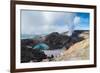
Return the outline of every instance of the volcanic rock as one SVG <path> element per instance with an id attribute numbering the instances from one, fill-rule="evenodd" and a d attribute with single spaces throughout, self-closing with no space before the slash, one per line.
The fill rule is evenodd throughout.
<path id="1" fill-rule="evenodd" d="M 46 41 L 45 42 L 49 45 L 50 49 L 59 49 L 65 47 L 63 46 L 67 46 L 65 44 L 69 41 L 69 37 L 65 35 L 62 35 L 57 32 L 54 32 L 50 34 L 48 36 L 47 34 Z"/>
<path id="2" fill-rule="evenodd" d="M 78 36 L 78 34 L 74 33 L 70 36 L 65 35 L 63 34 L 59 34 L 58 32 L 54 32 L 52 33 L 48 35 L 47 35 L 46 39 L 46 43 L 49 45 L 50 49 L 59 49 L 64 48 L 62 47 L 68 48 L 77 42 L 81 41 L 82 39 L 83 41 L 83 38 Z"/>
<path id="3" fill-rule="evenodd" d="M 38 49 L 34 49 L 25 47 L 21 47 L 21 63 L 24 63 L 32 61 L 34 62 L 38 62 L 42 61 L 42 60 L 47 58 L 47 57 L 44 52 Z"/>

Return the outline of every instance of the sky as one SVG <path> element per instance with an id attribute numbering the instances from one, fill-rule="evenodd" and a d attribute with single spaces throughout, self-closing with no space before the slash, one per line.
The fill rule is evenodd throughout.
<path id="1" fill-rule="evenodd" d="M 21 34 L 47 34 L 53 32 L 58 32 L 60 33 L 65 32 L 70 30 L 74 31 L 72 30 L 89 30 L 89 21 L 90 17 L 89 13 L 85 13 L 81 12 L 82 13 L 74 12 L 69 12 L 53 11 L 44 11 L 28 10 L 21 10 Z"/>

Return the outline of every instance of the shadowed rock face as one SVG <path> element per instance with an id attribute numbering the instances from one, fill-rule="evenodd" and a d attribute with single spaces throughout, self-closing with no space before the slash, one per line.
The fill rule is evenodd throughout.
<path id="1" fill-rule="evenodd" d="M 21 63 L 22 63 L 26 62 L 24 63 L 32 61 L 34 62 L 38 62 L 42 61 L 42 60 L 47 58 L 47 57 L 44 52 L 38 49 L 34 49 L 25 47 L 21 47 Z"/>
<path id="2" fill-rule="evenodd" d="M 69 41 L 68 37 L 69 38 L 68 36 L 59 34 L 60 33 L 54 32 L 52 33 L 48 35 L 47 34 L 46 41 L 45 42 L 49 45 L 50 49 L 59 49 L 63 47 L 64 45 L 65 47 L 65 44 Z"/>
<path id="3" fill-rule="evenodd" d="M 21 42 L 21 46 L 24 46 L 25 47 L 26 45 L 31 46 L 29 45 L 33 45 L 33 42 L 35 44 L 32 39 L 22 39 Z"/>
<path id="4" fill-rule="evenodd" d="M 74 34 L 70 36 L 59 34 L 58 32 L 54 32 L 52 33 L 48 35 L 47 34 L 46 41 L 45 42 L 49 45 L 50 49 L 59 49 L 64 48 L 62 47 L 68 48 L 75 43 L 80 41 L 84 39 L 80 37 L 79 38 L 78 33 L 76 34 L 77 33 L 72 33 Z"/>

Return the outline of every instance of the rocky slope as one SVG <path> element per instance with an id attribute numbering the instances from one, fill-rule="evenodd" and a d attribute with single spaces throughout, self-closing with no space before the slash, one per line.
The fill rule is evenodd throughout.
<path id="1" fill-rule="evenodd" d="M 65 35 L 68 33 L 64 32 L 64 33 L 53 32 L 43 37 L 38 38 L 38 40 L 36 39 L 22 39 L 21 42 L 21 63 L 30 62 L 30 61 L 34 62 L 51 61 L 56 61 L 71 60 L 82 60 L 89 59 L 89 31 L 85 30 L 76 30 L 71 36 Z M 62 52 L 58 54 L 60 55 L 57 54 L 57 55 L 56 58 L 54 54 L 56 54 L 54 51 L 55 50 L 65 50 L 63 51 L 59 51 Z M 48 46 L 48 49 L 46 50 L 47 52 L 47 54 L 41 49 L 45 49 L 46 46 L 42 45 L 44 44 Z M 50 55 L 52 51 L 55 53 L 50 56 L 46 55 L 48 54 L 48 51 L 50 51 Z M 37 48 L 33 48 L 37 46 L 37 45 L 41 47 L 39 49 L 39 47 Z M 44 43 L 41 45 L 39 44 Z M 43 39 L 44 38 L 46 39 Z"/>
<path id="2" fill-rule="evenodd" d="M 79 36 L 84 38 L 85 39 L 81 41 L 76 43 L 73 45 L 67 50 L 66 50 L 59 55 L 59 56 L 55 58 L 55 61 L 59 61 L 70 60 L 82 60 L 89 59 L 89 32 L 83 32 L 85 33 L 81 33 Z"/>

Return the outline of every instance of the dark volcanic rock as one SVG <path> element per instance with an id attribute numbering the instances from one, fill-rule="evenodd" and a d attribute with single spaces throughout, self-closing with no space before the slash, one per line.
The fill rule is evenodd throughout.
<path id="1" fill-rule="evenodd" d="M 79 37 L 79 33 L 80 34 L 84 31 L 74 31 L 72 35 L 70 37 L 70 42 L 71 42 L 75 43 L 83 40 L 85 38 Z"/>
<path id="2" fill-rule="evenodd" d="M 56 32 L 52 32 L 54 33 L 49 34 L 46 39 L 46 43 L 49 45 L 50 49 L 59 49 L 65 46 L 65 44 L 69 41 L 69 37 L 65 35 L 62 35 Z"/>
<path id="3" fill-rule="evenodd" d="M 32 51 L 32 49 L 24 47 L 21 47 L 21 63 L 28 62 L 30 62 L 31 61 L 33 56 Z"/>
<path id="4" fill-rule="evenodd" d="M 74 33 L 70 36 L 59 34 L 58 32 L 54 32 L 52 33 L 48 35 L 47 34 L 46 41 L 45 42 L 49 45 L 50 49 L 59 49 L 64 48 L 62 47 L 68 48 L 77 42 L 81 41 L 82 40 L 84 39 L 78 36 L 79 34 L 80 33 L 72 32 Z"/>
<path id="5" fill-rule="evenodd" d="M 31 45 L 33 44 L 33 40 L 31 39 L 23 39 L 22 38 L 21 43 L 22 46 Z"/>
<path id="6" fill-rule="evenodd" d="M 24 63 L 32 61 L 34 62 L 38 62 L 42 61 L 42 60 L 47 58 L 47 57 L 44 52 L 38 49 L 34 49 L 25 47 L 21 47 L 21 63 Z"/>
<path id="7" fill-rule="evenodd" d="M 39 41 L 31 39 L 21 39 L 21 45 L 22 47 L 31 46 L 31 47 L 34 46 L 39 43 Z"/>

